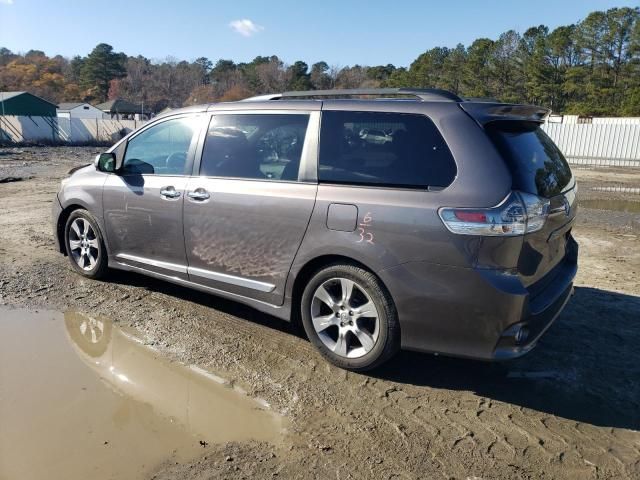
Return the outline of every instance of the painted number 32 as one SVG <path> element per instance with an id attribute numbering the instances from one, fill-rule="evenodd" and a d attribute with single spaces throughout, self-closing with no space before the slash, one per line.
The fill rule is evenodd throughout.
<path id="1" fill-rule="evenodd" d="M 369 230 L 369 226 L 370 228 L 373 220 L 370 212 L 367 212 L 362 221 L 359 225 L 358 230 L 359 238 L 355 243 L 365 243 L 374 244 L 374 237 L 373 233 Z"/>

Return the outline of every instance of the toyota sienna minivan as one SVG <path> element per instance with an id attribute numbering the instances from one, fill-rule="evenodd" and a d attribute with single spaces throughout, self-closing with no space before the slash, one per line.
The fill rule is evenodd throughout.
<path id="1" fill-rule="evenodd" d="M 158 117 L 124 138 L 88 166 L 74 169 L 63 182 L 54 204 L 53 219 L 58 246 L 78 274 L 98 279 L 110 268 L 137 272 L 242 302 L 259 310 L 303 325 L 311 342 L 329 361 L 343 368 L 360 371 L 375 368 L 401 349 L 483 359 L 509 359 L 528 353 L 561 312 L 572 293 L 579 249 L 571 234 L 576 214 L 576 182 L 564 156 L 540 127 L 549 111 L 541 107 L 462 99 L 450 92 L 432 89 L 369 89 L 295 92 L 262 96 L 243 101 L 190 107 Z"/>

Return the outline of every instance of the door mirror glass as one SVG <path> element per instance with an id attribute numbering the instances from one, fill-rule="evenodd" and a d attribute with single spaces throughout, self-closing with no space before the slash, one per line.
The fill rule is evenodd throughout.
<path id="1" fill-rule="evenodd" d="M 114 153 L 102 153 L 97 156 L 95 162 L 97 170 L 108 173 L 112 173 L 115 172 L 116 159 Z"/>

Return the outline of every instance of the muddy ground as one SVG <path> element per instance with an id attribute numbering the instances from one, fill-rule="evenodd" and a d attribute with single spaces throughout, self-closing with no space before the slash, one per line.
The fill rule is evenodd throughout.
<path id="1" fill-rule="evenodd" d="M 592 191 L 596 185 L 640 187 L 640 171 L 607 169 L 576 169 L 582 200 L 599 200 L 597 208 L 582 208 L 574 233 L 582 248 L 575 298 L 531 354 L 511 363 L 492 364 L 403 352 L 388 365 L 368 375 L 348 373 L 328 365 L 300 335 L 286 323 L 238 304 L 137 275 L 113 272 L 105 282 L 87 280 L 72 272 L 67 259 L 54 251 L 50 222 L 50 204 L 68 168 L 91 161 L 96 148 L 0 148 L 0 177 L 24 177 L 24 181 L 0 183 L 0 304 L 65 311 L 70 308 L 107 315 L 120 324 L 134 327 L 165 356 L 214 371 L 271 404 L 291 422 L 282 446 L 256 442 L 209 445 L 195 463 L 162 465 L 154 477 L 160 479 L 257 478 L 442 478 L 447 479 L 640 478 L 640 212 L 640 195 Z"/>

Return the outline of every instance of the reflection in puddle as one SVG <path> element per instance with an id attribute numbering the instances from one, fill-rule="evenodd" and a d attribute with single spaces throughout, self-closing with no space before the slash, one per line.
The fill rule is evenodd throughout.
<path id="1" fill-rule="evenodd" d="M 169 362 L 111 323 L 108 319 L 69 312 L 63 315 L 49 312 L 37 313 L 0 307 L 0 478 L 96 479 L 145 477 L 164 461 L 183 462 L 202 454 L 201 442 L 214 443 L 232 441 L 261 440 L 276 443 L 282 438 L 283 419 L 253 400 L 224 385 L 222 379 L 197 368 Z"/>
<path id="2" fill-rule="evenodd" d="M 633 213 L 640 212 L 640 201 L 619 200 L 609 199 L 581 199 L 579 202 L 579 206 L 586 208 Z"/>

